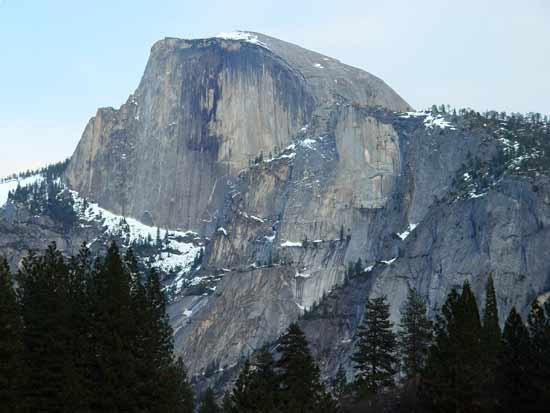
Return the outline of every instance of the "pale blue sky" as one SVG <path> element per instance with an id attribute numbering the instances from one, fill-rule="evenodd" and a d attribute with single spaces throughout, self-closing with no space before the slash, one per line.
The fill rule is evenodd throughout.
<path id="1" fill-rule="evenodd" d="M 479 110 L 536 111 L 550 115 L 550 1 L 542 0 L 418 0 L 414 1 L 352 0 L 325 1 L 281 0 L 276 1 L 254 0 L 233 1 L 159 0 L 0 0 L 0 175 L 61 159 L 71 154 L 87 121 L 100 106 L 119 106 L 137 86 L 153 42 L 166 36 L 189 38 L 206 37 L 235 29 L 257 31 L 287 40 L 334 57 L 344 62 L 364 69 L 384 79 L 417 109 L 436 103 L 446 103 L 459 107 L 469 106 Z"/>

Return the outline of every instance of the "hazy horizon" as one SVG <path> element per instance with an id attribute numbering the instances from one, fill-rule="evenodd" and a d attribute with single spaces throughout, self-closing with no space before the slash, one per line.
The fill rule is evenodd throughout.
<path id="1" fill-rule="evenodd" d="M 550 45 L 544 41 L 550 37 L 550 3 L 542 0 L 519 1 L 430 1 L 417 2 L 395 1 L 388 5 L 378 1 L 263 1 L 166 1 L 161 4 L 150 1 L 120 1 L 115 4 L 102 0 L 84 4 L 63 0 L 44 2 L 25 0 L 0 0 L 0 33 L 4 54 L 0 72 L 0 176 L 63 159 L 72 153 L 88 120 L 94 115 L 98 107 L 119 107 L 136 88 L 143 73 L 151 44 L 164 37 L 202 38 L 233 30 L 247 30 L 261 32 L 328 55 L 381 77 L 417 110 L 443 103 L 456 107 L 471 107 L 480 111 L 489 109 L 550 114 L 550 83 L 546 78 L 550 70 Z"/>

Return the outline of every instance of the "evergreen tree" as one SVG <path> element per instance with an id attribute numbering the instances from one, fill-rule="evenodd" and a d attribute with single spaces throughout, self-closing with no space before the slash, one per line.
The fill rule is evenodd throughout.
<path id="1" fill-rule="evenodd" d="M 398 340 L 404 374 L 407 379 L 416 379 L 424 369 L 428 353 L 428 350 L 433 338 L 433 330 L 431 321 L 427 317 L 427 310 L 425 302 L 421 295 L 414 289 L 409 289 L 407 299 L 404 306 L 401 311 L 401 316 L 400 329 L 398 333 Z"/>
<path id="2" fill-rule="evenodd" d="M 151 400 L 158 400 L 157 407 L 154 408 L 159 412 L 163 411 L 163 403 L 172 399 L 177 390 L 174 386 L 176 383 L 162 379 L 170 375 L 173 364 L 173 338 L 172 331 L 166 311 L 166 300 L 162 288 L 158 274 L 154 269 L 152 269 L 145 287 L 147 306 L 147 325 L 148 325 L 144 339 L 143 345 L 147 359 L 146 365 L 150 365 L 148 370 Z"/>
<path id="3" fill-rule="evenodd" d="M 153 358 L 148 347 L 151 335 L 153 335 L 151 318 L 152 316 L 145 287 L 142 282 L 137 260 L 131 247 L 126 252 L 123 259 L 123 265 L 129 276 L 130 302 L 130 309 L 133 326 L 133 341 L 132 345 L 137 388 L 135 389 L 136 397 L 135 401 L 138 409 L 145 410 L 152 410 L 152 403 L 159 404 L 159 376 L 154 364 Z"/>
<path id="4" fill-rule="evenodd" d="M 129 411 L 136 409 L 140 399 L 137 393 L 140 388 L 136 373 L 136 365 L 134 340 L 136 335 L 131 300 L 131 278 L 121 257 L 117 246 L 113 241 L 108 250 L 105 258 L 99 267 L 96 275 L 93 308 L 94 316 L 92 332 L 96 355 L 94 376 L 95 392 L 94 409 L 108 411 L 118 410 Z"/>
<path id="5" fill-rule="evenodd" d="M 215 399 L 215 395 L 212 389 L 209 387 L 205 392 L 200 403 L 198 411 L 200 413 L 221 413 L 221 409 L 217 404 Z"/>
<path id="6" fill-rule="evenodd" d="M 259 407 L 258 412 L 270 412 L 274 410 L 278 400 L 276 399 L 279 382 L 274 370 L 275 364 L 273 357 L 268 348 L 263 346 L 254 358 L 254 365 L 255 369 L 254 380 L 254 384 L 258 395 L 257 397 L 262 400 L 258 407 Z"/>
<path id="7" fill-rule="evenodd" d="M 22 335 L 23 351 L 22 355 L 27 374 L 22 396 L 28 407 L 35 411 L 53 412 L 60 411 L 66 407 L 70 409 L 76 406 L 68 406 L 73 399 L 73 387 L 76 376 L 71 347 L 72 333 L 70 319 L 70 310 L 66 304 L 69 299 L 68 268 L 61 254 L 53 242 L 41 258 L 31 254 L 24 259 L 22 267 L 18 274 L 19 294 L 22 307 L 23 334 Z"/>
<path id="8" fill-rule="evenodd" d="M 67 262 L 52 243 L 41 257 L 30 253 L 23 261 L 17 276 L 17 303 L 14 295 L 9 270 L 3 259 L 0 264 L 0 411 L 80 412 L 107 411 L 189 413 L 193 412 L 193 396 L 182 361 L 173 362 L 172 332 L 166 314 L 166 304 L 158 275 L 152 272 L 145 286 L 141 283 L 136 259 L 130 251 L 121 259 L 117 246 L 113 242 L 104 259 L 92 262 L 90 251 L 84 244 L 78 255 Z"/>
<path id="9" fill-rule="evenodd" d="M 6 413 L 18 411 L 20 398 L 19 391 L 22 378 L 21 352 L 22 348 L 21 337 L 21 325 L 18 312 L 16 298 L 9 267 L 6 260 L 0 257 L 0 413 Z"/>
<path id="10" fill-rule="evenodd" d="M 452 362 L 454 358 L 450 334 L 451 328 L 458 312 L 460 296 L 456 289 L 453 288 L 448 295 L 446 301 L 442 307 L 441 312 L 436 318 L 434 343 L 430 348 L 426 365 L 426 371 L 422 378 L 419 391 L 421 398 L 430 411 L 439 412 L 453 411 L 453 399 L 451 395 L 453 384 L 452 378 L 454 375 L 455 366 Z"/>
<path id="11" fill-rule="evenodd" d="M 546 407 L 550 406 L 550 320 L 544 308 L 535 300 L 532 305 L 528 318 L 528 326 L 531 342 L 531 358 L 532 366 L 531 373 L 534 385 L 534 397 L 537 401 L 534 406 L 536 410 L 542 411 Z"/>
<path id="12" fill-rule="evenodd" d="M 94 363 L 94 355 L 91 349 L 90 341 L 91 335 L 91 314 L 92 310 L 91 293 L 94 277 L 92 255 L 84 242 L 77 256 L 70 259 L 68 266 L 68 293 L 65 305 L 69 314 L 69 326 L 70 332 L 69 343 L 70 353 L 68 357 L 71 361 L 68 374 L 70 378 L 68 380 L 69 386 L 65 402 L 67 407 L 74 411 L 88 411 L 92 402 L 93 394 L 93 385 L 90 372 Z"/>
<path id="13" fill-rule="evenodd" d="M 230 393 L 226 392 L 222 401 L 222 409 L 221 409 L 223 413 L 233 413 L 234 411 L 234 407 L 232 402 Z"/>
<path id="14" fill-rule="evenodd" d="M 156 247 L 160 249 L 162 246 L 162 241 L 161 236 L 160 227 L 157 227 L 156 238 Z"/>
<path id="15" fill-rule="evenodd" d="M 428 357 L 426 371 L 421 381 L 420 396 L 431 410 L 439 412 L 474 412 L 479 410 L 481 402 L 480 389 L 484 372 L 480 369 L 479 362 L 481 358 L 480 332 L 481 326 L 476 301 L 467 281 L 465 282 L 461 295 L 454 288 L 449 294 L 446 302 L 442 308 L 442 314 L 438 316 L 435 328 L 435 340 Z"/>
<path id="16" fill-rule="evenodd" d="M 251 394 L 253 391 L 253 372 L 251 366 L 250 361 L 246 360 L 233 389 L 231 396 L 232 407 L 234 406 L 235 411 L 249 412 L 253 412 L 256 407 L 254 399 Z"/>
<path id="17" fill-rule="evenodd" d="M 481 337 L 483 348 L 485 353 L 489 353 L 494 358 L 500 349 L 501 335 L 501 330 L 499 324 L 499 319 L 498 308 L 492 275 L 489 275 L 486 288 L 486 295 L 485 306 L 483 316 L 483 321 L 481 333 Z"/>
<path id="18" fill-rule="evenodd" d="M 395 354 L 396 346 L 396 337 L 392 330 L 392 324 L 389 318 L 389 305 L 386 301 L 386 296 L 367 300 L 364 319 L 358 330 L 358 347 L 352 358 L 356 365 L 356 385 L 359 398 L 367 398 L 379 392 L 382 388 L 392 386 L 394 382 L 393 377 L 396 372 L 397 359 Z"/>
<path id="19" fill-rule="evenodd" d="M 162 402 L 152 410 L 164 413 L 170 412 L 173 413 L 194 413 L 194 397 L 193 390 L 188 380 L 186 368 L 181 358 L 178 358 L 173 366 L 168 369 L 168 374 L 161 378 L 172 384 L 168 388 L 173 390 L 164 395 Z"/>
<path id="20" fill-rule="evenodd" d="M 481 339 L 483 367 L 485 372 L 483 379 L 483 404 L 485 409 L 490 411 L 495 410 L 497 398 L 496 391 L 496 374 L 497 360 L 501 345 L 501 333 L 496 295 L 492 275 L 489 275 L 486 288 L 486 293 L 485 306 L 483 314 L 483 322 L 481 332 Z"/>
<path id="21" fill-rule="evenodd" d="M 499 388 L 499 405 L 500 411 L 505 412 L 518 413 L 528 411 L 532 411 L 530 407 L 534 397 L 534 384 L 531 378 L 530 342 L 529 333 L 520 316 L 513 307 L 506 321 L 502 336 L 502 348 L 499 358 L 497 381 Z"/>
<path id="22" fill-rule="evenodd" d="M 294 323 L 289 326 L 286 333 L 281 337 L 278 349 L 280 357 L 276 365 L 279 371 L 280 390 L 279 409 L 286 412 L 331 411 L 334 407 L 331 399 L 327 395 L 323 386 L 320 381 L 320 372 L 311 355 L 306 337 L 298 325 Z"/>
<path id="23" fill-rule="evenodd" d="M 231 396 L 231 401 L 236 412 L 261 412 L 265 413 L 275 411 L 278 386 L 278 380 L 275 374 L 273 357 L 265 346 L 252 358 L 253 362 L 247 360 L 238 378 Z"/>
<path id="24" fill-rule="evenodd" d="M 341 364 L 340 365 L 335 376 L 332 391 L 333 389 L 333 394 L 336 401 L 340 403 L 346 395 L 348 390 L 348 386 L 346 372 Z"/>

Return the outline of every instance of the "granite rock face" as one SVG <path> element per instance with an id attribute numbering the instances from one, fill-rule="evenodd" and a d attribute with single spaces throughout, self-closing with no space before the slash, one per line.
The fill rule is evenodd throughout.
<path id="1" fill-rule="evenodd" d="M 213 228 L 207 224 L 218 217 L 229 182 L 256 157 L 287 146 L 302 127 L 325 113 L 337 95 L 361 105 L 384 107 L 391 110 L 405 110 L 410 108 L 400 97 L 381 81 L 368 73 L 348 67 L 334 60 L 281 41 L 257 34 L 258 43 L 217 38 L 196 40 L 164 39 L 154 45 L 142 80 L 136 91 L 120 109 L 102 108 L 90 121 L 72 158 L 66 177 L 68 184 L 82 195 L 95 199 L 103 206 L 115 212 L 141 218 L 149 215 L 156 225 L 207 232 Z"/>
<path id="2" fill-rule="evenodd" d="M 170 306 L 178 347 L 188 362 L 191 373 L 198 374 L 212 361 L 221 367 L 235 364 L 251 350 L 275 338 L 306 309 L 320 300 L 325 293 L 343 281 L 346 254 L 362 247 L 351 234 L 370 224 L 370 212 L 385 206 L 401 168 L 399 138 L 392 125 L 368 113 L 373 111 L 402 112 L 412 108 L 381 80 L 365 72 L 342 64 L 334 59 L 264 35 L 251 32 L 246 39 L 218 38 L 195 40 L 164 39 L 154 45 L 140 87 L 119 110 L 101 108 L 88 125 L 65 173 L 68 186 L 113 212 L 175 229 L 195 230 L 213 241 L 208 245 L 204 272 L 225 273 L 214 294 L 205 298 L 183 296 Z"/>
<path id="3" fill-rule="evenodd" d="M 411 112 L 411 107 L 380 79 L 325 56 L 255 32 L 195 40 L 165 39 L 155 44 L 139 88 L 120 109 L 100 109 L 88 124 L 63 179 L 69 187 L 117 214 L 133 217 L 149 225 L 195 231 L 205 240 L 205 252 L 199 278 L 221 280 L 199 294 L 184 289 L 168 306 L 178 352 L 182 354 L 193 376 L 224 374 L 265 343 L 274 342 L 290 323 L 300 318 L 325 375 L 333 375 L 340 364 L 347 365 L 367 296 L 387 295 L 396 321 L 408 287 L 415 287 L 427 297 L 431 315 L 435 314 L 450 289 L 469 279 L 481 303 L 488 273 L 493 273 L 502 315 L 515 304 L 524 314 L 531 300 L 550 290 L 549 231 L 550 181 L 546 175 L 534 177 L 503 175 L 484 191 L 463 191 L 472 159 L 489 163 L 502 151 L 502 143 L 486 129 L 470 127 L 461 117 Z M 346 267 L 362 258 L 365 276 L 345 281 Z M 12 220 L 8 231 L 14 238 L 19 228 Z M 4 207 L 0 228 L 10 216 Z M 80 232 L 72 238 L 88 238 Z"/>

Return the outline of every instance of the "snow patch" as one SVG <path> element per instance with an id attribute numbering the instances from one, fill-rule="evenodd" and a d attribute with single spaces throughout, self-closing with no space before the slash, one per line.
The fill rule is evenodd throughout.
<path id="1" fill-rule="evenodd" d="M 246 32 L 242 31 L 234 31 L 230 32 L 222 32 L 215 36 L 215 37 L 220 39 L 238 41 L 242 41 L 257 45 L 266 48 L 268 48 L 266 44 L 258 39 L 258 36 L 251 33 Z"/>
<path id="2" fill-rule="evenodd" d="M 82 222 L 87 223 L 93 222 L 103 226 L 105 234 L 122 239 L 126 246 L 130 246 L 134 243 L 156 243 L 159 235 L 163 238 L 163 251 L 152 257 L 151 267 L 167 273 L 177 273 L 177 277 L 171 285 L 176 287 L 176 292 L 180 291 L 183 286 L 185 276 L 191 271 L 196 259 L 203 250 L 202 246 L 181 240 L 187 237 L 197 237 L 197 233 L 190 231 L 185 232 L 168 230 L 160 231 L 159 228 L 146 225 L 135 219 L 118 215 L 102 208 L 97 203 L 86 202 L 74 191 L 70 191 L 74 201 L 74 209 Z"/>
<path id="3" fill-rule="evenodd" d="M 488 193 L 475 193 L 475 191 L 473 191 L 469 193 L 469 198 L 472 199 L 480 198 L 486 195 Z"/>
<path id="4" fill-rule="evenodd" d="M 395 257 L 389 260 L 382 260 L 381 262 L 387 265 L 390 265 L 396 261 L 398 257 Z"/>
<path id="5" fill-rule="evenodd" d="M 297 271 L 295 275 L 295 278 L 304 278 L 306 279 L 311 277 L 311 274 L 307 273 L 302 273 L 298 271 Z"/>
<path id="6" fill-rule="evenodd" d="M 228 235 L 228 234 L 227 230 L 223 227 L 219 227 L 218 229 L 217 227 L 217 232 L 220 233 L 221 233 L 226 236 Z"/>
<path id="7" fill-rule="evenodd" d="M 417 112 L 411 111 L 413 112 L 405 112 L 398 117 L 407 119 L 411 118 L 422 117 L 427 116 L 427 112 L 423 111 L 415 111 Z"/>
<path id="8" fill-rule="evenodd" d="M 320 69 L 324 69 L 324 66 L 319 63 L 315 63 L 313 66 L 316 68 Z"/>
<path id="9" fill-rule="evenodd" d="M 302 247 L 303 245 L 303 243 L 301 242 L 285 241 L 279 246 L 284 247 Z"/>
<path id="10" fill-rule="evenodd" d="M 4 181 L 0 181 L 0 207 L 4 206 L 8 199 L 9 192 L 16 190 L 18 186 L 24 187 L 32 185 L 36 183 L 41 183 L 45 178 L 41 175 L 37 174 L 26 178 L 18 179 L 13 179 Z"/>
<path id="11" fill-rule="evenodd" d="M 300 145 L 309 149 L 314 149 L 314 144 L 318 142 L 314 139 L 308 138 L 305 139 L 299 142 Z"/>
<path id="12" fill-rule="evenodd" d="M 274 159 L 293 159 L 296 155 L 297 154 L 293 152 L 293 153 L 288 154 L 284 154 Z"/>
<path id="13" fill-rule="evenodd" d="M 433 129 L 437 127 L 441 129 L 449 128 L 451 130 L 456 130 L 456 127 L 451 123 L 446 120 L 443 115 L 424 111 L 419 111 L 415 112 L 406 112 L 398 117 L 407 119 L 411 118 L 415 118 L 424 117 L 423 123 L 426 129 Z"/>
<path id="14" fill-rule="evenodd" d="M 407 230 L 401 233 L 397 233 L 397 235 L 401 240 L 405 240 L 410 234 L 413 230 L 414 231 L 418 224 L 409 224 Z"/>
<path id="15" fill-rule="evenodd" d="M 441 129 L 449 128 L 452 130 L 456 130 L 456 129 L 450 122 L 446 121 L 444 117 L 442 115 L 438 114 L 430 114 L 432 113 L 428 114 L 424 120 L 424 126 L 428 129 L 433 129 L 437 127 Z"/>

